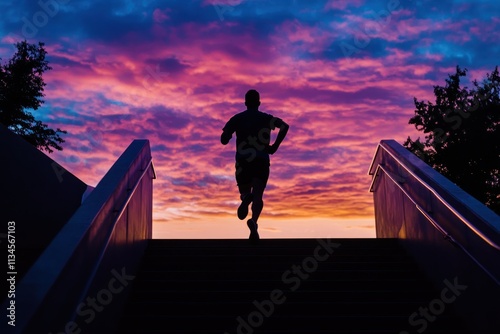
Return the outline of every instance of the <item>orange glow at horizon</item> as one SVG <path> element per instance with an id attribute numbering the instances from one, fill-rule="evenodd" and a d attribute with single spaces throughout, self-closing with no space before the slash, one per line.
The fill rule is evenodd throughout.
<path id="1" fill-rule="evenodd" d="M 260 237 L 264 239 L 285 238 L 376 238 L 374 220 L 371 218 L 331 219 L 327 218 L 293 219 L 268 219 L 262 218 L 259 224 L 259 231 Z M 189 221 L 155 222 L 153 226 L 153 238 L 158 239 L 247 239 L 249 234 L 245 221 L 240 221 L 236 218 L 208 218 L 202 221 Z"/>

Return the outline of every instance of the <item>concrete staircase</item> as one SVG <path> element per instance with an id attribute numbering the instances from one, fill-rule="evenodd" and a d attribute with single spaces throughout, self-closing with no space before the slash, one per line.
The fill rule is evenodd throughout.
<path id="1" fill-rule="evenodd" d="M 264 239 L 253 245 L 247 240 L 155 240 L 150 241 L 139 272 L 133 282 L 132 290 L 124 311 L 118 333 L 203 333 L 207 334 L 262 333 L 312 334 L 319 333 L 392 333 L 396 334 L 419 333 L 469 333 L 453 313 L 452 304 L 438 303 L 442 293 L 433 289 L 413 261 L 395 239 Z"/>

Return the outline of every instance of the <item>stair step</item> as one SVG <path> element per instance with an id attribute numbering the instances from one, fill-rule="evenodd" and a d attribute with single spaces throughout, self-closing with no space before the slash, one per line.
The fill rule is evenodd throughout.
<path id="1" fill-rule="evenodd" d="M 257 305 L 265 305 L 266 308 L 278 309 L 290 316 L 330 316 L 333 312 L 337 316 L 385 316 L 389 315 L 398 316 L 408 316 L 417 310 L 422 305 L 411 301 L 404 301 L 392 302 L 380 301 L 376 302 L 356 301 L 346 301 L 342 302 L 334 301 L 295 301 L 294 296 L 283 295 L 283 304 L 280 305 L 274 304 L 267 298 L 250 300 L 232 301 L 211 301 L 181 302 L 159 301 L 153 302 L 149 301 L 135 302 L 136 307 L 135 316 L 157 316 L 161 317 L 168 314 L 169 317 L 180 316 L 188 314 L 192 316 L 216 316 L 221 314 L 238 316 L 256 310 Z"/>
<path id="2" fill-rule="evenodd" d="M 435 297 L 429 290 L 414 289 L 398 290 L 369 290 L 363 289 L 349 290 L 338 287 L 338 290 L 321 291 L 308 289 L 299 289 L 293 292 L 293 296 L 294 300 L 299 301 L 338 302 L 360 301 L 385 302 L 412 302 L 422 304 L 427 303 Z M 245 301 L 261 300 L 269 297 L 270 290 L 250 290 L 246 291 L 230 290 L 200 290 L 194 295 L 191 289 L 178 289 L 157 291 L 145 288 L 138 288 L 133 291 L 130 297 L 135 302 L 139 302 L 149 301 L 154 302 L 167 300 L 173 302 L 182 302 L 189 300 L 196 302 L 200 302 L 216 300 L 221 302 L 224 301 L 236 301 L 240 300 Z"/>
<path id="3" fill-rule="evenodd" d="M 235 329 L 223 331 L 221 330 L 170 330 L 167 328 L 162 329 L 153 329 L 149 330 L 145 329 L 125 329 L 119 333 L 128 334 L 226 334 L 224 333 L 231 334 L 237 333 Z M 350 329 L 344 330 L 340 330 L 336 329 L 335 331 L 329 330 L 315 330 L 313 334 L 386 334 L 391 332 L 398 333 L 400 332 L 387 329 L 377 330 L 354 330 Z M 257 329 L 252 332 L 252 334 L 311 334 L 311 330 L 308 329 L 304 330 L 277 330 L 263 330 Z M 434 329 L 426 329 L 425 334 L 447 334 L 451 333 L 450 331 L 441 329 L 436 330 Z M 452 331 L 453 334 L 468 334 L 470 332 L 459 329 Z M 415 331 L 409 333 L 417 333 L 416 331 Z"/>
<path id="4" fill-rule="evenodd" d="M 412 259 L 395 239 L 264 239 L 256 246 L 244 240 L 151 240 L 132 287 L 118 333 L 175 333 L 179 334 L 212 333 L 224 334 L 243 333 L 295 334 L 340 333 L 384 333 L 417 332 L 409 323 L 409 316 L 439 296 Z M 425 333 L 466 333 L 451 309 L 442 314 L 425 329 Z M 270 302 L 270 294 L 278 289 L 285 300 L 278 304 Z M 244 320 L 249 328 L 238 328 Z"/>
<path id="5" fill-rule="evenodd" d="M 384 330 L 388 333 L 398 333 L 412 329 L 416 332 L 408 322 L 408 316 L 363 316 L 359 315 L 345 316 L 331 315 L 319 316 L 289 316 L 276 313 L 268 317 L 260 315 L 249 319 L 250 312 L 245 314 L 224 316 L 170 316 L 166 315 L 161 317 L 154 315 L 129 318 L 130 322 L 137 325 L 131 325 L 126 328 L 130 331 L 136 330 L 145 332 L 158 329 L 183 331 L 210 330 L 215 330 L 221 333 L 236 333 L 240 323 L 244 321 L 252 327 L 258 329 L 254 332 L 259 334 L 260 330 L 271 331 L 290 328 L 294 330 L 308 331 L 313 334 L 324 329 L 336 334 L 337 330 L 366 331 L 375 329 Z M 429 323 L 425 333 L 433 331 L 443 331 L 443 333 L 456 333 L 462 330 L 459 326 L 454 324 L 454 319 L 441 314 L 434 322 Z"/>
<path id="6" fill-rule="evenodd" d="M 211 289 L 219 290 L 226 289 L 241 291 L 270 290 L 279 288 L 288 290 L 298 285 L 299 288 L 312 286 L 315 290 L 328 291 L 334 288 L 332 285 L 337 285 L 346 289 L 376 290 L 379 289 L 385 290 L 393 288 L 394 290 L 407 288 L 409 286 L 418 286 L 424 284 L 420 279 L 408 279 L 402 280 L 397 278 L 393 278 L 384 280 L 370 279 L 362 277 L 349 278 L 341 280 L 337 278 L 329 280 L 326 279 L 322 280 L 311 278 L 307 280 L 301 280 L 294 276 L 294 281 L 286 284 L 280 281 L 268 279 L 242 279 L 229 281 L 215 280 L 208 280 L 201 282 L 192 278 L 173 280 L 143 280 L 139 278 L 135 279 L 137 284 L 145 284 L 149 290 L 161 291 L 164 290 L 184 290 L 198 292 L 202 290 Z"/>

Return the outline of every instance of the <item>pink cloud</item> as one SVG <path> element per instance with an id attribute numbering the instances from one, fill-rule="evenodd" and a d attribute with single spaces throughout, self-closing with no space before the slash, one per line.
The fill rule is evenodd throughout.
<path id="1" fill-rule="evenodd" d="M 324 10 L 334 9 L 335 10 L 344 10 L 348 8 L 348 6 L 360 7 L 364 2 L 364 0 L 355 0 L 351 1 L 345 0 L 329 0 L 326 5 L 325 4 Z"/>
<path id="2" fill-rule="evenodd" d="M 338 41 L 338 31 L 325 31 L 316 26 L 298 25 L 291 21 L 276 25 L 267 42 L 250 31 L 235 35 L 225 28 L 239 29 L 237 22 L 213 23 L 203 26 L 192 23 L 171 27 L 161 24 L 169 14 L 158 9 L 153 14 L 157 23 L 152 29 L 153 40 L 134 39 L 125 45 L 107 45 L 90 41 L 69 49 L 57 44 L 49 46 L 49 54 L 58 60 L 47 76 L 46 99 L 52 110 L 49 124 L 69 131 L 64 151 L 54 154 L 55 159 L 88 183 L 95 185 L 132 140 L 146 137 L 151 143 L 157 178 L 154 187 L 154 215 L 158 222 L 186 222 L 235 218 L 238 196 L 234 175 L 234 137 L 227 147 L 219 143 L 221 129 L 230 116 L 244 109 L 243 96 L 247 89 L 256 87 L 262 94 L 262 110 L 282 118 L 290 124 L 290 131 L 278 153 L 271 157 L 271 174 L 262 220 L 320 217 L 373 217 L 372 195 L 368 191 L 370 180 L 367 170 L 378 141 L 383 138 L 393 138 L 401 142 L 409 135 L 415 137 L 416 131 L 407 121 L 413 114 L 413 97 L 431 100 L 433 81 L 426 76 L 438 70 L 445 77 L 453 68 L 436 69 L 432 62 L 441 59 L 439 55 L 425 55 L 426 63 L 409 63 L 415 52 L 387 47 L 385 56 L 377 58 L 370 56 L 330 59 L 323 57 L 298 58 L 301 52 L 319 52 Z M 428 21 L 407 19 L 402 21 L 393 20 L 396 29 L 381 30 L 378 37 L 390 40 L 416 36 L 422 32 Z M 367 22 L 353 15 L 350 20 L 359 26 Z"/>
<path id="3" fill-rule="evenodd" d="M 172 10 L 168 9 L 162 10 L 158 8 L 156 8 L 153 12 L 153 21 L 156 23 L 164 23 L 162 22 L 167 21 L 170 19 L 169 12 Z"/>

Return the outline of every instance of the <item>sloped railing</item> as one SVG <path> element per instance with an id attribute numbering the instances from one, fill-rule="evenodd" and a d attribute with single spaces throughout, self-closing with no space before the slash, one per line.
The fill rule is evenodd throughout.
<path id="1" fill-rule="evenodd" d="M 487 333 L 500 329 L 500 306 L 496 301 L 500 296 L 500 220 L 499 216 L 429 166 L 394 140 L 382 140 L 377 147 L 369 172 L 373 179 L 369 190 L 373 193 L 375 210 L 376 232 L 378 238 L 399 238 L 401 242 L 417 260 L 420 266 L 439 290 L 443 289 L 443 280 L 459 282 L 465 290 L 453 305 L 467 321 L 473 331 L 479 333 Z"/>
<path id="2" fill-rule="evenodd" d="M 152 181 L 156 176 L 153 167 L 149 141 L 145 140 L 134 140 L 124 152 L 57 235 L 16 287 L 16 327 L 9 327 L 7 333 L 112 333 L 122 308 L 148 240 L 152 238 Z M 4 303 L 4 309 L 8 306 Z"/>

